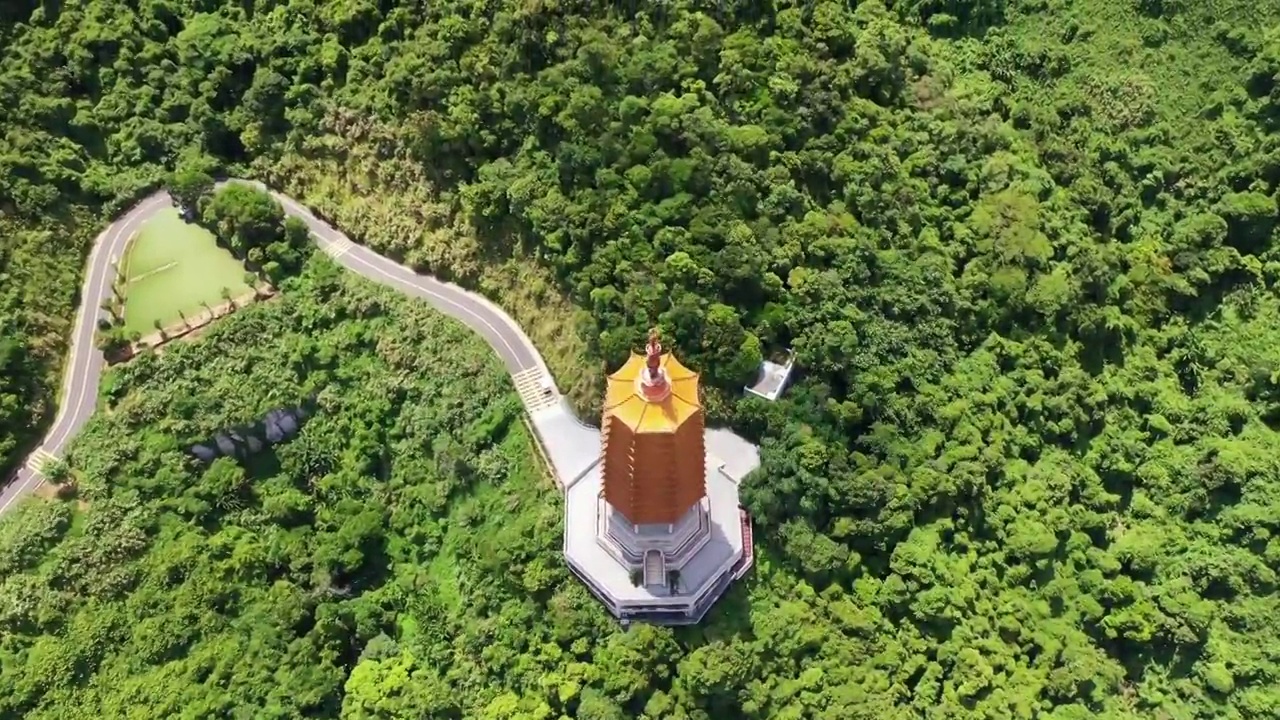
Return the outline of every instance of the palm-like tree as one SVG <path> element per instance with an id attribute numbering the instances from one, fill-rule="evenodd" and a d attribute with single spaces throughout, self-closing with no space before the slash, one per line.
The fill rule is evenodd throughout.
<path id="1" fill-rule="evenodd" d="M 115 302 L 111 299 L 106 299 L 100 304 L 100 308 L 109 314 L 112 323 L 118 323 L 120 320 Z"/>
<path id="2" fill-rule="evenodd" d="M 103 332 L 98 334 L 96 344 L 99 349 L 105 352 L 109 352 L 119 344 L 119 330 L 116 328 L 112 328 Z"/>

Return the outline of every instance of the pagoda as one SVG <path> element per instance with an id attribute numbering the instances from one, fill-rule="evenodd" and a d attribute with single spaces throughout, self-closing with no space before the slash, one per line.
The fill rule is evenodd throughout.
<path id="1" fill-rule="evenodd" d="M 602 465 L 603 495 L 608 505 L 635 526 L 674 525 L 705 497 L 705 465 L 704 414 L 699 398 L 698 375 L 681 364 L 672 354 L 663 354 L 656 332 L 651 331 L 646 358 L 634 353 L 623 367 L 609 377 L 601 427 L 603 438 Z"/>
<path id="2" fill-rule="evenodd" d="M 699 376 L 663 349 L 656 330 L 650 332 L 645 354 L 633 353 L 626 363 L 608 378 L 602 418 L 600 460 L 566 489 L 565 554 L 571 568 L 619 619 L 624 621 L 639 620 L 669 624 L 697 623 L 708 609 L 751 564 L 750 525 L 738 502 L 738 478 L 726 473 L 726 464 L 707 453 L 708 432 L 699 392 Z"/>

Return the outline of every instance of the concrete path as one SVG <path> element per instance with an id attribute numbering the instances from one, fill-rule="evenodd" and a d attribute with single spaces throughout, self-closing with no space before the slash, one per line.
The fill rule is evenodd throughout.
<path id="1" fill-rule="evenodd" d="M 305 222 L 318 245 L 340 265 L 360 275 L 423 300 L 477 332 L 493 347 L 512 376 L 520 379 L 519 393 L 527 407 L 553 405 L 568 412 L 536 347 L 515 321 L 489 300 L 457 286 L 416 272 L 357 244 L 291 198 L 269 190 L 288 214 Z M 49 459 L 63 457 L 68 443 L 86 423 L 96 408 L 99 380 L 106 362 L 94 342 L 98 319 L 105 314 L 99 306 L 111 294 L 113 263 L 121 260 L 129 240 L 147 220 L 173 204 L 167 192 L 160 191 L 143 200 L 115 222 L 95 240 L 89 258 L 56 417 L 46 437 L 18 471 L 13 481 L 0 490 L 0 514 L 12 509 L 18 501 L 44 484 L 40 469 Z M 243 182 L 267 190 L 262 184 L 233 180 Z"/>
<path id="2" fill-rule="evenodd" d="M 96 347 L 95 338 L 98 318 L 107 314 L 99 306 L 111 293 L 114 269 L 113 264 L 122 260 L 128 241 L 144 222 L 159 210 L 172 205 L 167 193 L 158 193 L 145 199 L 96 238 L 89 256 L 87 271 L 80 295 L 80 303 L 74 323 L 69 354 L 64 372 L 59 403 L 54 423 L 39 447 L 29 456 L 12 481 L 0 491 L 0 513 L 6 512 L 22 497 L 38 488 L 43 481 L 37 469 L 52 457 L 62 457 L 69 441 L 85 424 L 96 407 L 99 378 L 105 364 L 101 351 Z"/>
<path id="3" fill-rule="evenodd" d="M 348 270 L 422 300 L 478 332 L 493 348 L 507 368 L 561 488 L 567 490 L 596 464 L 600 453 L 600 431 L 579 421 L 557 389 L 540 353 L 518 324 L 496 305 L 480 295 L 410 269 L 357 244 L 296 201 L 253 181 L 231 180 L 226 182 L 249 184 L 270 193 L 289 215 L 304 221 L 320 249 Z M 160 191 L 141 201 L 97 238 L 90 254 L 57 413 L 51 430 L 9 484 L 0 489 L 0 515 L 45 483 L 39 469 L 51 459 L 64 457 L 67 444 L 87 422 L 96 408 L 100 376 L 106 364 L 94 341 L 98 320 L 106 314 L 99 306 L 111 293 L 113 264 L 122 260 L 128 241 L 148 219 L 174 204 L 166 192 Z M 708 430 L 707 452 L 738 481 L 759 463 L 758 448 L 727 430 Z"/>

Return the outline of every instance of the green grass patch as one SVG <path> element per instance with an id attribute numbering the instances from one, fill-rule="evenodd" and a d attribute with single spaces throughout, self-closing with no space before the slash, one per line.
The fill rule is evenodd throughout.
<path id="1" fill-rule="evenodd" d="M 427 568 L 427 575 L 432 591 L 443 606 L 453 613 L 459 612 L 463 606 L 462 591 L 460 586 L 457 553 L 459 544 L 467 541 L 465 532 L 455 531 L 448 534 L 445 546 L 430 562 Z"/>
<path id="2" fill-rule="evenodd" d="M 236 297 L 252 290 L 244 281 L 245 267 L 228 252 L 217 245 L 212 234 L 199 226 L 185 222 L 175 209 L 166 209 L 147 222 L 131 244 L 122 269 L 126 285 L 125 331 L 147 333 L 152 332 L 156 321 L 166 326 L 178 321 L 181 315 L 194 315 L 202 311 L 205 304 L 216 306 L 223 302 L 222 294 L 225 287 Z"/>
<path id="3" fill-rule="evenodd" d="M 447 514 L 440 524 L 442 531 L 439 549 L 427 564 L 425 592 L 429 592 L 437 603 L 451 614 L 466 613 L 490 588 L 491 572 L 523 574 L 527 548 L 539 547 L 558 554 L 563 508 L 559 493 L 543 476 L 533 451 L 532 440 L 523 426 L 516 423 L 500 442 L 497 452 L 506 458 L 501 480 L 479 482 L 450 498 Z M 566 571 L 562 568 L 555 575 L 567 580 Z M 553 539 L 548 548 L 542 544 L 549 537 Z M 510 552 L 505 558 L 497 559 L 497 555 Z"/>

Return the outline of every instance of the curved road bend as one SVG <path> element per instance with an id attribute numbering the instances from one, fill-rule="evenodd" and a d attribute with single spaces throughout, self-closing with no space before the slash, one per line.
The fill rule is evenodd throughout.
<path id="1" fill-rule="evenodd" d="M 62 396 L 53 425 L 40 446 L 18 471 L 15 480 L 0 490 L 0 515 L 42 484 L 44 479 L 32 468 L 39 457 L 62 456 L 71 438 L 86 424 L 96 407 L 100 375 L 106 364 L 95 342 L 96 325 L 103 312 L 99 306 L 111 293 L 113 264 L 122 258 L 128 241 L 144 222 L 173 204 L 166 191 L 149 196 L 116 221 L 96 239 L 89 256 L 88 267 L 80 298 L 62 390 Z M 424 300 L 443 313 L 457 319 L 481 335 L 493 347 L 511 374 L 536 370 L 550 382 L 551 377 L 537 349 L 514 320 L 487 299 L 452 284 L 418 273 L 355 243 L 295 200 L 266 188 L 260 183 L 237 180 L 269 191 L 289 214 L 306 223 L 319 247 L 342 266 L 362 276 Z"/>

